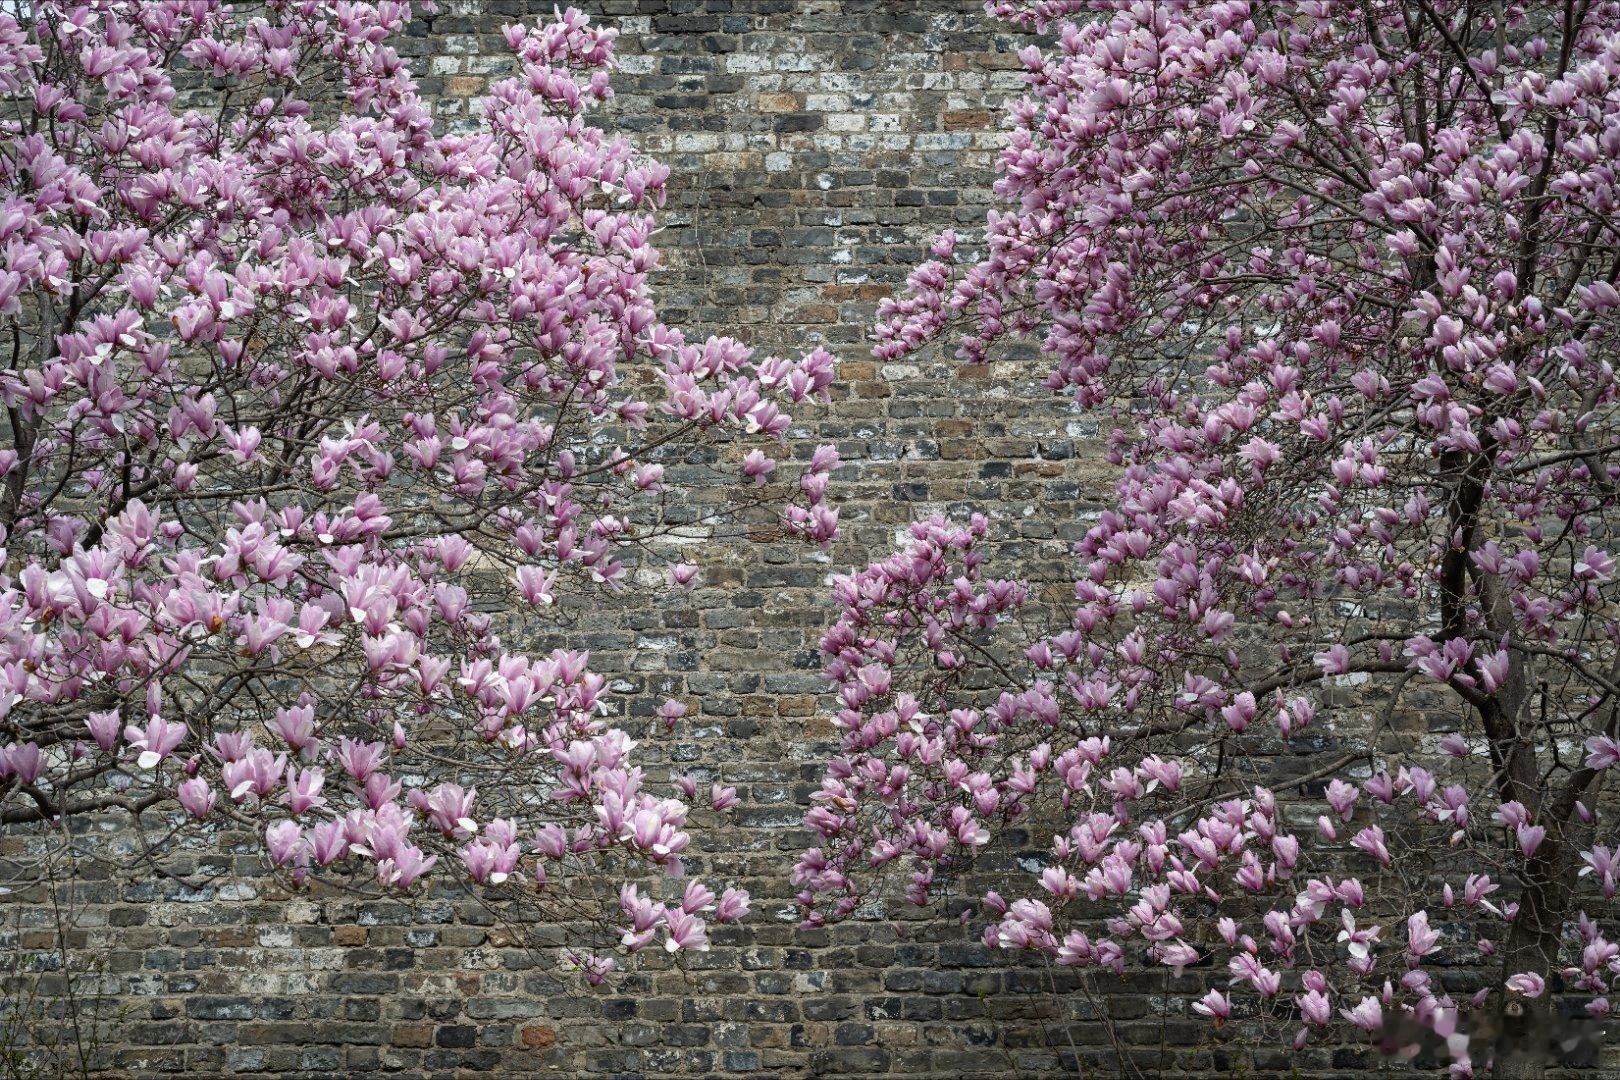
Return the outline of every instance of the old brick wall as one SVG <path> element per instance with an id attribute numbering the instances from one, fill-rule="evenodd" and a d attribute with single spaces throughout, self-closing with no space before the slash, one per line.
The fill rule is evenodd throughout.
<path id="1" fill-rule="evenodd" d="M 1058 578 L 1062 541 L 1079 530 L 1103 487 L 1085 459 L 1090 429 L 1037 387 L 1030 366 L 1013 361 L 967 370 L 946 356 L 875 365 L 862 342 L 876 301 L 899 283 L 933 231 L 983 221 L 1002 102 L 1019 86 L 1015 53 L 1025 40 L 986 20 L 976 0 L 598 0 L 580 5 L 621 31 L 617 96 L 601 119 L 671 166 L 674 186 L 658 286 L 666 319 L 695 330 L 727 331 L 765 348 L 799 351 L 824 342 L 845 357 L 835 403 L 792 432 L 800 456 L 831 440 L 850 464 L 837 476 L 846 540 L 824 557 L 788 546 L 717 542 L 702 553 L 706 583 L 693 594 L 579 613 L 561 631 L 573 647 L 587 647 L 632 713 L 647 715 L 666 694 L 688 701 L 694 720 L 667 754 L 713 767 L 744 797 L 733 829 L 705 836 L 698 868 L 718 879 L 743 881 L 758 899 L 747 925 L 722 932 L 688 972 L 653 971 L 603 993 L 585 993 L 509 943 L 476 905 L 433 894 L 409 905 L 281 894 L 263 880 L 255 848 L 197 853 L 177 869 L 218 875 L 205 889 L 168 881 L 96 881 L 75 896 L 73 945 L 103 968 L 91 1056 L 111 1073 L 452 1074 L 465 1069 L 558 1075 L 957 1076 L 1117 1070 L 1108 1034 L 1086 992 L 1056 994 L 1045 970 L 1003 967 L 962 928 L 921 923 L 902 940 L 877 919 L 808 934 L 795 929 L 787 873 L 807 838 L 798 823 L 828 742 L 814 642 L 829 618 L 827 577 L 888 548 L 906 522 L 929 511 L 981 509 L 996 520 L 1002 556 L 1028 576 Z M 416 28 L 408 47 L 447 124 L 466 118 L 468 100 L 508 67 L 499 27 L 514 18 L 550 14 L 552 1 L 454 0 Z M 1154 983 L 1110 985 L 1118 1037 L 1190 1073 L 1223 1073 L 1227 1062 L 1174 1010 L 1166 1023 Z M 24 944 L 51 941 L 47 914 L 27 912 Z"/>
<path id="2" fill-rule="evenodd" d="M 9 1044 L 21 1016 L 34 1034 L 65 1038 L 62 1002 L 26 998 L 63 988 L 55 977 L 7 979 L 17 966 L 69 965 L 95 974 L 75 983 L 85 1056 L 103 1076 L 194 1075 L 908 1076 L 1120 1075 L 1115 1039 L 1148 1075 L 1333 1077 L 1391 1066 L 1370 1047 L 1256 1047 L 1246 1067 L 1184 1009 L 1224 973 L 1198 969 L 1172 987 L 1162 972 L 1091 985 L 989 952 L 969 929 L 898 908 L 821 932 L 798 931 L 787 873 L 809 837 L 798 824 L 831 741 L 814 643 L 831 618 L 827 578 L 889 549 L 907 522 L 931 511 L 989 514 L 1002 567 L 1062 587 L 1065 547 L 1109 495 L 1092 424 L 1040 390 L 1027 357 L 970 369 L 939 353 L 900 364 L 874 364 L 863 341 L 875 306 L 923 256 L 929 235 L 953 224 L 973 229 L 985 216 L 1002 105 L 1020 86 L 1015 52 L 1028 40 L 987 19 L 978 0 L 572 0 L 621 32 L 615 99 L 597 118 L 673 169 L 658 296 L 665 318 L 692 331 L 728 332 L 765 349 L 799 351 L 824 343 L 844 357 L 833 405 L 804 415 L 790 436 L 797 456 L 833 441 L 848 464 L 836 476 L 845 538 L 825 556 L 790 545 L 718 537 L 698 554 L 705 581 L 695 592 L 564 610 L 548 641 L 589 649 L 630 717 L 648 718 L 667 695 L 687 701 L 691 717 L 675 739 L 644 747 L 652 756 L 735 784 L 743 802 L 726 828 L 698 832 L 694 868 L 711 880 L 743 883 L 757 899 L 745 925 L 716 929 L 713 949 L 675 971 L 653 956 L 647 969 L 610 988 L 590 992 L 514 941 L 480 905 L 442 886 L 408 902 L 284 893 L 266 878 L 256 841 L 191 849 L 173 864 L 178 877 L 125 880 L 93 870 L 57 894 L 64 906 L 0 904 L 0 989 L 0 1030 L 0 1077 L 31 1058 L 48 1075 L 79 1060 L 78 1046 L 47 1054 Z M 414 25 L 406 48 L 445 125 L 466 122 L 469 101 L 509 68 L 500 26 L 550 14 L 554 0 L 441 0 L 442 14 Z M 1303 739 L 1282 767 L 1302 769 L 1311 746 Z M 0 836 L 0 862 L 28 842 Z"/>

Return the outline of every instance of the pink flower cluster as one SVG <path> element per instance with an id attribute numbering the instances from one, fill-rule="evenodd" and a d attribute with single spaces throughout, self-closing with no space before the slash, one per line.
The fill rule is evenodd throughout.
<path id="1" fill-rule="evenodd" d="M 897 359 L 948 338 L 967 362 L 987 361 L 1002 338 L 1035 334 L 1049 365 L 1046 386 L 1110 417 L 1115 490 L 1073 549 L 1073 601 L 1056 612 L 1021 583 L 984 577 L 986 523 L 920 522 L 905 549 L 836 584 L 841 617 L 822 642 L 843 739 L 806 821 L 821 837 L 795 871 L 807 923 L 848 916 L 877 896 L 891 867 L 919 903 L 1013 825 L 1044 837 L 1039 870 L 986 896 L 987 944 L 1041 952 L 1062 966 L 1124 971 L 1143 958 L 1177 972 L 1215 958 L 1232 983 L 1187 1005 L 1219 1024 L 1238 1017 L 1262 1039 L 1422 1026 L 1446 1047 L 1458 1076 L 1500 1049 L 1470 1038 L 1470 1014 L 1515 1002 L 1545 1040 L 1555 990 L 1603 1016 L 1620 966 L 1597 917 L 1613 915 L 1615 843 L 1603 785 L 1620 756 L 1620 590 L 1613 553 L 1620 461 L 1615 348 L 1620 317 L 1620 12 L 1598 4 L 1550 15 L 1530 5 L 1126 3 L 992 3 L 993 12 L 1049 29 L 1055 47 L 1024 49 L 1029 93 L 1015 104 L 980 256 L 948 233 L 879 315 L 875 355 Z M 1495 973 L 1480 993 L 1453 980 L 1459 965 Z"/>
<path id="2" fill-rule="evenodd" d="M 392 39 L 412 16 L 409 3 L 125 4 L 46 2 L 0 15 L 0 89 L 14 106 L 0 124 L 0 314 L 16 347 L 0 383 L 10 422 L 0 461 L 0 718 L 11 741 L 0 754 L 0 820 L 16 824 L 116 810 L 245 828 L 263 837 L 269 860 L 299 882 L 320 873 L 397 891 L 446 871 L 558 922 L 629 919 L 640 936 L 643 908 L 612 903 L 615 885 L 648 869 L 679 878 L 691 838 L 687 802 L 649 788 L 602 679 L 579 651 L 525 652 L 548 613 L 630 585 L 625 558 L 666 559 L 665 462 L 712 438 L 739 447 L 734 476 L 700 501 L 699 530 L 753 507 L 773 511 L 786 531 L 826 545 L 838 526 L 824 493 L 838 457 L 829 448 L 777 486 L 764 448 L 783 439 L 794 404 L 827 397 L 833 357 L 766 358 L 727 338 L 692 343 L 657 319 L 647 288 L 667 171 L 589 124 L 583 110 L 608 95 L 614 36 L 571 10 L 540 26 L 507 29 L 517 73 L 493 86 L 473 130 L 439 134 Z M 747 897 L 690 883 L 675 906 L 651 906 L 672 950 L 704 947 L 704 919 L 741 917 Z M 618 933 L 571 945 L 571 959 L 595 979 L 611 970 Z M 176 87 L 181 68 L 222 79 L 230 102 Z M 591 891 L 607 897 L 600 913 L 575 910 Z M 610 889 L 574 889 L 570 875 Z"/>

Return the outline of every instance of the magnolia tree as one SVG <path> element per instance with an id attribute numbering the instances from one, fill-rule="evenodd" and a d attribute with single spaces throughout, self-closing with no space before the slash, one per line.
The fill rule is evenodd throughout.
<path id="1" fill-rule="evenodd" d="M 1399 1053 L 1426 1042 L 1458 1074 L 1537 1075 L 1556 1009 L 1604 1018 L 1620 967 L 1620 941 L 1606 925 L 1620 878 L 1607 774 L 1620 758 L 1620 610 L 1615 563 L 1620 441 L 1614 374 L 1620 295 L 1620 5 L 1376 0 L 1358 3 L 1115 5 L 1053 0 L 991 8 L 1057 41 L 1023 51 L 1029 93 L 1015 104 L 981 257 L 962 258 L 948 233 L 879 318 L 877 356 L 899 358 L 945 338 L 977 362 L 1004 336 L 1038 335 L 1052 388 L 1113 419 L 1114 506 L 1087 523 L 1057 627 L 1039 628 L 1030 586 L 989 576 L 984 521 L 918 523 L 903 550 L 836 584 L 841 615 L 822 643 L 843 739 L 806 821 L 821 837 L 795 871 L 809 925 L 852 914 L 891 870 L 920 904 L 988 842 L 1014 827 L 1047 839 L 1038 870 L 985 895 L 985 942 L 1077 969 L 1160 969 L 1210 1024 L 1301 1047 L 1371 1034 Z"/>
<path id="2" fill-rule="evenodd" d="M 198 829 L 248 830 L 294 885 L 316 876 L 374 892 L 412 892 L 434 876 L 513 904 L 526 921 L 582 926 L 567 956 L 598 980 L 613 967 L 613 950 L 706 948 L 705 920 L 742 918 L 747 894 L 679 880 L 692 797 L 723 810 L 734 793 L 683 778 L 667 790 L 644 777 L 585 653 L 525 654 L 517 628 L 553 629 L 571 594 L 649 584 L 652 567 L 689 586 L 697 568 L 660 556 L 672 531 L 707 528 L 715 514 L 772 508 L 781 529 L 825 543 L 837 524 L 821 496 L 837 455 L 825 449 L 778 494 L 766 449 L 790 424 L 784 404 L 825 394 L 832 358 L 762 359 L 729 338 L 692 343 L 658 321 L 647 292 L 666 171 L 584 121 L 585 107 L 608 96 L 613 36 L 571 11 L 540 27 L 507 29 L 517 75 L 493 87 L 471 132 L 439 135 L 391 39 L 412 15 L 408 4 L 291 0 L 252 5 L 140 2 L 14 4 L 0 19 L 0 321 L 10 356 L 0 380 L 8 431 L 0 457 L 0 820 L 73 846 L 92 816 L 133 816 L 148 860 Z M 738 466 L 725 498 L 666 507 L 662 461 L 685 461 L 695 447 Z"/>

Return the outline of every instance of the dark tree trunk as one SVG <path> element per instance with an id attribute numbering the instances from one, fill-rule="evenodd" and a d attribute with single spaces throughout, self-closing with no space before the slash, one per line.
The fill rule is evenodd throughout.
<path id="1" fill-rule="evenodd" d="M 1542 976 L 1548 990 L 1534 999 L 1504 990 L 1495 1045 L 1492 1076 L 1500 1080 L 1540 1080 L 1553 1063 L 1555 1018 L 1552 991 L 1556 974 L 1563 926 L 1570 913 L 1570 884 L 1564 844 L 1550 835 L 1532 859 L 1527 860 L 1520 909 L 1503 950 L 1503 978 L 1524 972 Z"/>

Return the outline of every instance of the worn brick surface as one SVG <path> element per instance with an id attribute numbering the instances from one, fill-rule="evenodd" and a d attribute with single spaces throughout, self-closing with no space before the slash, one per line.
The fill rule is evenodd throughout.
<path id="1" fill-rule="evenodd" d="M 215 885 L 195 890 L 167 880 L 93 879 L 76 892 L 74 944 L 95 960 L 98 1020 L 90 1056 L 107 1074 L 462 1075 L 1006 1076 L 1063 1072 L 1107 1077 L 1120 1073 L 1109 1030 L 1089 989 L 1041 969 L 1008 967 L 957 926 L 911 921 L 905 937 L 877 919 L 806 934 L 795 929 L 787 873 L 808 838 L 798 823 L 828 741 L 814 641 L 829 619 L 827 577 L 888 548 L 908 520 L 931 511 L 981 509 L 997 523 L 1000 558 L 1032 578 L 1061 581 L 1061 552 L 1106 495 L 1091 440 L 1095 428 L 1038 389 L 1032 367 L 1013 358 L 973 371 L 940 354 L 896 364 L 872 363 L 862 341 L 874 307 L 922 256 L 930 233 L 983 221 L 1002 102 L 1019 86 L 1015 52 L 1026 40 L 987 20 L 972 0 L 600 0 L 578 4 L 621 30 L 616 96 L 600 118 L 673 168 L 659 290 L 665 318 L 692 329 L 729 332 L 767 349 L 802 350 L 823 342 L 845 357 L 835 403 L 793 430 L 798 456 L 832 440 L 849 463 L 837 476 L 846 539 L 826 556 L 742 538 L 708 545 L 701 589 L 579 612 L 557 632 L 592 656 L 632 715 L 648 716 L 667 694 L 694 706 L 686 736 L 664 750 L 681 762 L 715 764 L 744 797 L 731 829 L 701 836 L 697 869 L 752 890 L 757 914 L 743 927 L 717 929 L 714 948 L 683 971 L 653 969 L 611 989 L 587 993 L 514 944 L 480 907 L 445 893 L 402 904 L 283 893 L 264 880 L 254 846 L 198 853 L 181 871 L 221 871 Z M 454 0 L 414 27 L 409 49 L 446 125 L 466 121 L 468 100 L 508 68 L 499 28 L 511 19 L 550 13 L 553 3 Z M 1162 996 L 1200 986 L 1211 974 L 1192 972 L 1174 985 L 1157 975 L 1102 985 L 1115 1033 L 1150 1074 L 1228 1075 L 1235 1059 Z M 1381 1065 L 1367 1049 L 1318 1050 L 1297 1058 L 1278 1048 L 1254 1063 L 1261 1074 L 1339 1075 Z M 11 905 L 12 946 L 53 943 L 50 912 Z"/>

